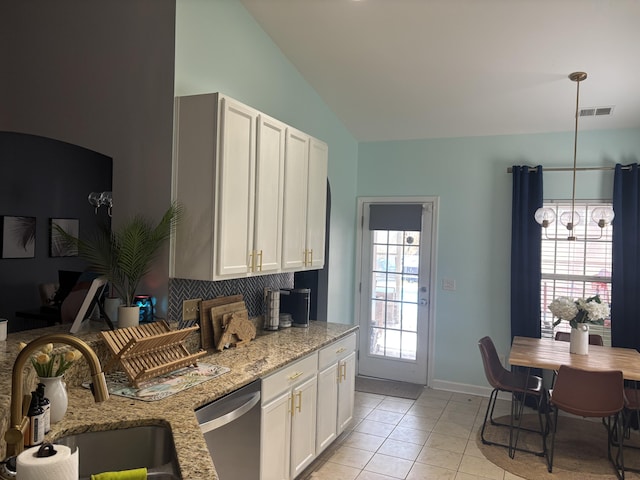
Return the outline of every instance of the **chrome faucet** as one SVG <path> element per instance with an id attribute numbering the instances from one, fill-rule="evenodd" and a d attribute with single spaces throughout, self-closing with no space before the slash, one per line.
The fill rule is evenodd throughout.
<path id="1" fill-rule="evenodd" d="M 28 418 L 24 407 L 25 403 L 23 396 L 23 372 L 26 363 L 38 348 L 49 343 L 61 343 L 74 347 L 82 353 L 89 365 L 92 377 L 92 392 L 97 403 L 107 400 L 109 396 L 104 374 L 96 354 L 87 343 L 69 334 L 61 333 L 42 336 L 28 343 L 19 353 L 13 365 L 10 411 L 11 417 L 9 427 L 5 434 L 5 438 L 7 445 L 7 457 L 16 456 L 24 450 L 24 436 L 28 423 Z"/>

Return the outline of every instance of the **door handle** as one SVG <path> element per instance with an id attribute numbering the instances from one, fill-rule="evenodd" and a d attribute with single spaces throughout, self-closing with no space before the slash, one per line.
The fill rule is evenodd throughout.
<path id="1" fill-rule="evenodd" d="M 298 391 L 296 395 L 298 398 L 298 405 L 296 408 L 298 412 L 301 412 L 302 400 L 302 391 Z"/>
<path id="2" fill-rule="evenodd" d="M 340 363 L 340 377 L 339 375 L 340 382 L 345 381 L 346 379 L 346 363 L 342 363 L 341 365 Z"/>
<path id="3" fill-rule="evenodd" d="M 296 372 L 292 374 L 287 378 L 291 381 L 301 376 L 305 372 Z"/>
<path id="4" fill-rule="evenodd" d="M 420 305 L 427 305 L 428 303 L 427 299 L 423 298 L 421 298 L 419 302 Z"/>

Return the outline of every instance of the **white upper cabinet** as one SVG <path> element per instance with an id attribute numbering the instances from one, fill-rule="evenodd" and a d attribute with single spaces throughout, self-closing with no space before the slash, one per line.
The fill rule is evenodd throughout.
<path id="1" fill-rule="evenodd" d="M 249 273 L 253 260 L 252 255 L 254 224 L 255 185 L 256 169 L 256 132 L 258 112 L 230 99 L 222 97 L 220 101 L 220 112 L 219 145 L 216 166 L 216 176 L 215 189 L 217 193 L 217 208 L 214 212 L 216 229 L 214 237 L 217 241 L 216 254 L 217 261 L 215 275 L 220 277 Z"/>
<path id="2" fill-rule="evenodd" d="M 312 138 L 310 142 L 309 151 L 308 199 L 306 243 L 306 269 L 316 269 L 323 268 L 325 261 L 324 255 L 325 251 L 326 210 L 327 194 L 328 146 L 319 140 Z"/>
<path id="3" fill-rule="evenodd" d="M 283 241 L 282 256 L 282 270 L 301 270 L 305 267 L 308 179 L 308 165 L 310 137 L 303 133 L 292 128 L 287 128 L 284 185 Z"/>
<path id="4" fill-rule="evenodd" d="M 172 198 L 184 206 L 184 215 L 171 242 L 171 277 L 207 280 L 238 278 L 252 275 L 323 267 L 324 223 L 326 203 L 326 145 L 256 110 L 222 94 L 216 93 L 181 97 L 176 98 L 174 156 Z M 324 156 L 324 160 L 313 164 L 313 177 L 322 176 L 322 192 L 309 183 L 311 156 Z M 310 225 L 319 225 L 322 216 L 322 231 L 309 236 Z M 313 196 L 314 210 L 309 214 L 310 191 Z M 322 248 L 314 246 L 321 236 Z"/>
<path id="5" fill-rule="evenodd" d="M 257 165 L 255 187 L 253 270 L 254 273 L 279 271 L 281 263 L 283 191 L 286 125 L 261 113 L 258 118 L 258 126 Z"/>
<path id="6" fill-rule="evenodd" d="M 301 270 L 318 269 L 324 267 L 324 260 L 327 180 L 328 148 L 325 143 L 289 127 L 287 134 L 287 147 L 285 159 L 284 206 L 283 227 L 283 243 L 282 266 L 283 270 Z"/>

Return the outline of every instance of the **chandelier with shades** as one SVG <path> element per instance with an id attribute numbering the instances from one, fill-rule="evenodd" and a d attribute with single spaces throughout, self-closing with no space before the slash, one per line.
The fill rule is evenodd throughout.
<path id="1" fill-rule="evenodd" d="M 575 132 L 574 135 L 574 146 L 572 176 L 572 187 L 571 210 L 561 214 L 559 220 L 561 224 L 565 226 L 568 231 L 568 235 L 567 240 L 574 241 L 576 240 L 574 229 L 579 225 L 582 219 L 579 213 L 575 209 L 576 178 L 577 162 L 577 144 L 579 109 L 579 102 L 580 82 L 587 78 L 587 73 L 583 72 L 574 72 L 569 75 L 570 80 L 576 82 Z M 592 210 L 591 220 L 600 227 L 600 238 L 602 235 L 602 230 L 614 220 L 614 213 L 612 207 L 599 207 Z M 543 228 L 547 237 L 547 228 L 557 219 L 554 210 L 548 207 L 541 207 L 535 213 L 535 219 Z"/>

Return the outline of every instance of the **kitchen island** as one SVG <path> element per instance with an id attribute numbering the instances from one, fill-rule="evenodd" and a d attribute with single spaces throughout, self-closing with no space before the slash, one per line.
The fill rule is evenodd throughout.
<path id="1" fill-rule="evenodd" d="M 115 429 L 144 425 L 169 425 L 172 431 L 182 478 L 192 480 L 213 480 L 217 478 L 207 447 L 194 413 L 194 409 L 213 401 L 259 378 L 266 376 L 294 360 L 301 358 L 357 330 L 358 326 L 312 321 L 308 328 L 290 328 L 274 332 L 259 331 L 259 335 L 245 347 L 228 349 L 221 352 L 210 351 L 200 361 L 230 368 L 229 372 L 162 400 L 147 402 L 113 395 L 105 402 L 96 404 L 90 391 L 80 386 L 81 382 L 90 378 L 84 360 L 79 362 L 78 368 L 68 371 L 65 376 L 69 389 L 69 407 L 63 420 L 53 425 L 47 439 L 55 442 L 56 438 L 67 434 Z M 8 426 L 12 367 L 18 351 L 18 342 L 26 342 L 49 333 L 68 332 L 69 325 L 58 326 L 10 334 L 6 342 L 0 342 L 0 454 L 4 459 L 6 448 L 3 435 Z M 109 357 L 105 345 L 97 332 L 77 334 L 95 350 L 103 365 Z M 30 392 L 35 384 L 35 374 L 29 365 L 25 372 L 25 392 Z"/>

